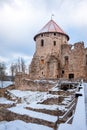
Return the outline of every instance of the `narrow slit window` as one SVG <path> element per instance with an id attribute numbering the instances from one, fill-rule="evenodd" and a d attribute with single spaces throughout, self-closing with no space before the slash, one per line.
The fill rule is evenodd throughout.
<path id="1" fill-rule="evenodd" d="M 41 43 L 42 48 L 44 45 L 44 40 L 42 38 Z"/>
<path id="2" fill-rule="evenodd" d="M 54 46 L 56 46 L 56 41 L 53 41 Z"/>
<path id="3" fill-rule="evenodd" d="M 54 33 L 54 36 L 56 36 L 56 33 Z"/>
<path id="4" fill-rule="evenodd" d="M 69 60 L 68 56 L 65 56 L 65 65 L 68 64 Z"/>
<path id="5" fill-rule="evenodd" d="M 86 55 L 86 66 L 87 64 L 87 53 Z"/>
<path id="6" fill-rule="evenodd" d="M 64 70 L 62 70 L 62 74 L 64 74 Z"/>

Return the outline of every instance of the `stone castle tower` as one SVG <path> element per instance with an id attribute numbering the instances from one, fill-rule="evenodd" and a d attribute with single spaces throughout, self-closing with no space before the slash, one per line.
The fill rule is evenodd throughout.
<path id="1" fill-rule="evenodd" d="M 82 78 L 87 80 L 87 48 L 84 48 L 84 43 L 82 42 L 76 43 L 73 45 L 68 44 L 69 37 L 56 23 L 52 20 L 50 20 L 39 32 L 39 33 L 35 35 L 34 39 L 36 43 L 36 50 L 31 63 L 29 70 L 29 75 L 31 79 L 51 79 L 64 78 L 68 79 L 75 78 Z"/>

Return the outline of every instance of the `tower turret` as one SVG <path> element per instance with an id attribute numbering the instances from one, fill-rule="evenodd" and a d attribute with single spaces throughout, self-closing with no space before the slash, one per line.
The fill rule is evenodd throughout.
<path id="1" fill-rule="evenodd" d="M 53 20 L 51 20 L 38 32 L 39 33 L 34 36 L 34 40 L 36 41 L 36 52 L 41 55 L 44 56 L 42 55 L 47 55 L 48 53 L 57 52 L 57 54 L 60 50 L 60 46 L 63 44 L 67 44 L 68 40 L 69 40 L 69 36 L 56 24 Z"/>
<path id="2" fill-rule="evenodd" d="M 39 78 L 37 79 L 44 78 L 58 78 L 60 74 L 59 75 L 60 67 L 60 62 L 61 46 L 63 44 L 67 44 L 69 39 L 69 37 L 55 22 L 51 19 L 34 37 L 34 39 L 36 43 L 36 49 L 35 54 L 32 60 L 30 68 L 30 77 L 33 78 Z"/>

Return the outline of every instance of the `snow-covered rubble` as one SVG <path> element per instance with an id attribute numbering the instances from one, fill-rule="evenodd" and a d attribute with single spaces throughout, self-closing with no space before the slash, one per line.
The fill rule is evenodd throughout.
<path id="1" fill-rule="evenodd" d="M 58 96 L 57 95 L 53 95 L 46 92 L 42 92 L 36 91 L 35 92 L 31 91 L 27 91 L 13 90 L 9 90 L 10 94 L 12 97 L 13 99 L 13 95 L 16 97 L 21 98 L 21 101 L 24 102 L 30 103 L 33 102 L 42 102 L 42 101 L 47 99 L 48 98 L 58 98 Z"/>

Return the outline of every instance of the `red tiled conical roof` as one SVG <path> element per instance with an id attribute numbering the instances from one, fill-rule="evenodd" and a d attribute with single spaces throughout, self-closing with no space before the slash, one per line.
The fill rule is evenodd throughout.
<path id="1" fill-rule="evenodd" d="M 34 41 L 38 35 L 41 34 L 49 32 L 56 32 L 67 36 L 68 41 L 69 40 L 69 36 L 56 24 L 53 20 L 50 20 L 38 33 L 36 36 L 35 34 Z"/>

